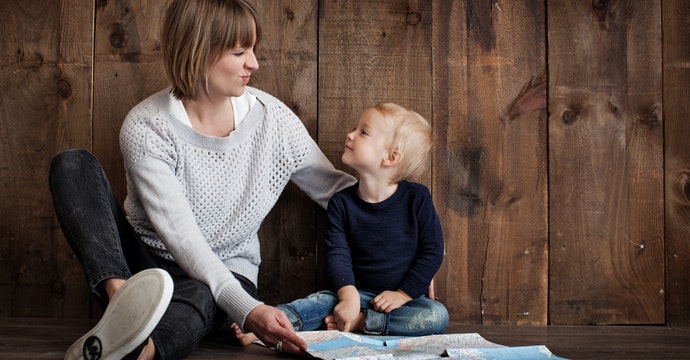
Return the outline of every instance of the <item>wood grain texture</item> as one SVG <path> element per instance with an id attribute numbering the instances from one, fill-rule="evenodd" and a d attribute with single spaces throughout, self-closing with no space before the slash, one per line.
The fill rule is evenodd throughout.
<path id="1" fill-rule="evenodd" d="M 662 2 L 663 34 L 663 74 L 664 84 L 663 93 L 665 133 L 665 197 L 666 201 L 665 212 L 666 276 L 667 324 L 690 325 L 690 282 L 688 278 L 690 271 L 690 141 L 690 128 L 687 115 L 690 111 L 690 2 L 679 0 Z"/>
<path id="2" fill-rule="evenodd" d="M 119 134 L 121 125 L 130 109 L 144 99 L 167 85 L 160 60 L 160 40 L 159 31 L 166 6 L 169 1 L 121 0 L 96 2 L 96 8 L 94 46 L 94 79 L 93 152 L 102 164 L 117 197 L 123 203 L 126 193 L 126 184 L 123 163 L 119 145 Z"/>
<path id="3" fill-rule="evenodd" d="M 281 0 L 277 1 L 253 1 L 260 17 L 264 35 L 256 49 L 260 69 L 253 74 L 251 84 L 277 97 L 293 110 L 306 126 L 311 136 L 316 140 L 317 134 L 317 50 L 318 2 L 314 1 Z M 259 290 L 261 298 L 268 303 L 273 305 L 307 295 L 317 289 L 318 252 L 316 225 L 317 213 L 322 210 L 294 185 L 290 184 L 282 194 L 279 201 L 264 222 L 260 233 L 262 256 L 262 265 L 260 269 Z"/>
<path id="4" fill-rule="evenodd" d="M 651 324 L 664 322 L 663 160 L 663 140 L 661 112 L 661 8 L 658 2 L 595 1 L 591 3 L 552 0 L 548 2 L 549 62 L 549 129 L 550 277 L 549 316 L 553 324 L 602 324 L 633 323 Z"/>
<path id="5" fill-rule="evenodd" d="M 436 295 L 449 307 L 452 322 L 464 324 L 690 324 L 690 184 L 690 133 L 684 117 L 689 110 L 690 26 L 688 1 L 544 1 L 338 0 L 250 0 L 257 8 L 265 31 L 257 50 L 260 66 L 250 84 L 273 94 L 292 108 L 336 167 L 351 172 L 340 160 L 344 138 L 364 109 L 379 101 L 392 101 L 416 110 L 433 123 L 435 147 L 430 171 L 419 180 L 430 187 L 444 230 L 447 254 L 436 280 Z M 124 200 L 125 181 L 118 141 L 119 127 L 132 106 L 166 85 L 159 59 L 159 27 L 167 1 L 121 0 L 87 2 L 71 0 L 0 0 L 0 280 L 0 316 L 87 317 L 89 299 L 82 271 L 67 245 L 55 218 L 47 182 L 49 159 L 63 149 L 78 147 L 93 151 L 102 162 L 120 200 Z M 325 213 L 291 184 L 261 228 L 263 262 L 259 279 L 261 296 L 270 304 L 287 301 L 324 287 L 321 246 Z"/>
<path id="6" fill-rule="evenodd" d="M 90 147 L 91 133 L 91 44 L 93 4 L 83 4 L 79 1 L 18 1 L 0 2 L 0 83 L 2 87 L 0 98 L 0 213 L 0 316 L 86 316 L 88 297 L 83 286 L 83 274 L 65 241 L 55 218 L 48 183 L 48 171 L 51 158 L 58 152 L 68 147 Z"/>
<path id="7" fill-rule="evenodd" d="M 534 2 L 500 4 L 480 1 L 470 1 L 463 4 L 438 2 L 434 4 L 434 70 L 434 122 L 435 126 L 434 195 L 445 231 L 446 243 L 446 265 L 437 277 L 438 292 L 449 308 L 454 320 L 468 323 L 501 324 L 545 324 L 547 284 L 546 129 L 545 30 L 543 26 L 545 11 L 543 4 Z"/>
<path id="8" fill-rule="evenodd" d="M 431 122 L 432 99 L 431 94 L 431 3 L 427 1 L 400 1 L 390 0 L 374 2 L 325 0 L 320 2 L 318 95 L 319 99 L 319 144 L 336 167 L 353 173 L 352 169 L 342 164 L 341 159 L 345 136 L 355 125 L 362 111 L 381 101 L 393 102 L 414 110 Z"/>

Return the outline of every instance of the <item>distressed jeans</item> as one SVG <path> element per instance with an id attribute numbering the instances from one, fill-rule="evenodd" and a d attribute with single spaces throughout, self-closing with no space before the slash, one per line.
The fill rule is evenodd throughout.
<path id="1" fill-rule="evenodd" d="M 57 218 L 67 241 L 81 264 L 91 291 L 102 305 L 107 305 L 108 299 L 101 282 L 109 278 L 128 279 L 133 274 L 148 268 L 162 268 L 169 272 L 174 282 L 174 292 L 170 303 L 162 319 L 151 334 L 159 359 L 179 359 L 189 355 L 206 336 L 224 324 L 226 316 L 222 310 L 218 309 L 210 289 L 200 281 L 190 278 L 176 263 L 154 256 L 132 228 L 112 191 L 101 165 L 92 154 L 84 150 L 75 149 L 62 152 L 52 159 L 49 182 Z M 247 279 L 235 274 L 247 292 L 257 298 L 256 287 Z"/>
<path id="2" fill-rule="evenodd" d="M 411 300 L 399 308 L 387 313 L 375 311 L 371 302 L 377 294 L 364 291 L 358 291 L 360 295 L 360 307 L 365 317 L 364 333 L 374 335 L 419 336 L 444 333 L 449 321 L 449 317 L 446 307 L 439 302 L 431 300 L 424 296 Z M 278 305 L 277 308 L 285 312 L 296 331 L 309 331 L 325 329 L 324 318 L 332 313 L 339 300 L 336 294 L 331 291 L 319 291 L 304 298 L 295 300 L 286 304 Z"/>

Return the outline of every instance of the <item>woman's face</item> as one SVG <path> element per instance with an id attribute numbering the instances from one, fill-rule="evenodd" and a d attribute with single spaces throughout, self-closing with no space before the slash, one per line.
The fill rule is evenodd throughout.
<path id="1" fill-rule="evenodd" d="M 220 59 L 209 67 L 208 78 L 208 87 L 210 98 L 234 96 L 233 97 L 241 96 L 245 91 L 245 87 L 250 80 L 252 72 L 259 68 L 253 47 L 250 48 L 236 47 L 227 50 L 222 54 Z"/>

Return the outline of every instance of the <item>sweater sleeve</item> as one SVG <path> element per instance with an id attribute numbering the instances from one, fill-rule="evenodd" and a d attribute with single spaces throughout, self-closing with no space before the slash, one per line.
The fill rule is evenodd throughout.
<path id="1" fill-rule="evenodd" d="M 356 285 L 352 262 L 351 251 L 347 240 L 346 217 L 346 212 L 342 205 L 342 202 L 338 201 L 338 194 L 329 201 L 327 212 L 327 229 L 325 241 L 326 251 L 325 255 L 326 263 L 326 271 L 331 289 L 336 292 L 345 285 Z"/>
<path id="2" fill-rule="evenodd" d="M 335 193 L 355 183 L 356 179 L 352 176 L 342 171 L 336 170 L 332 164 L 318 147 L 314 141 L 310 139 L 310 150 L 303 164 L 292 176 L 291 180 L 313 200 L 318 203 L 321 207 L 326 208 L 330 197 Z"/>
<path id="3" fill-rule="evenodd" d="M 443 259 L 444 243 L 440 221 L 436 212 L 430 195 L 426 188 L 420 203 L 416 204 L 415 215 L 417 219 L 418 231 L 418 242 L 416 254 L 414 260 L 402 281 L 399 288 L 413 298 L 418 298 L 424 294 L 441 265 Z"/>
<path id="4" fill-rule="evenodd" d="M 232 320 L 243 326 L 246 318 L 250 311 L 261 303 L 248 294 L 207 243 L 196 223 L 194 216 L 180 185 L 172 170 L 164 161 L 150 157 L 145 157 L 128 169 L 129 178 L 147 215 L 167 249 L 173 256 L 176 262 L 190 277 L 200 280 L 210 288 L 220 308 L 224 310 Z"/>

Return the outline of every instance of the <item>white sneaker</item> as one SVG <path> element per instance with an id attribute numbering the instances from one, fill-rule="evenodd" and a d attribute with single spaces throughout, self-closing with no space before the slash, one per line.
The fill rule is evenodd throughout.
<path id="1" fill-rule="evenodd" d="M 148 269 L 138 273 L 126 281 L 118 290 L 106 308 L 104 314 L 96 326 L 74 343 L 65 354 L 65 360 L 120 360 L 146 341 L 162 317 L 169 304 L 173 291 L 173 282 L 169 274 L 161 269 Z"/>

